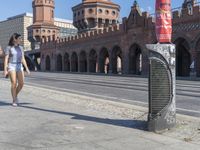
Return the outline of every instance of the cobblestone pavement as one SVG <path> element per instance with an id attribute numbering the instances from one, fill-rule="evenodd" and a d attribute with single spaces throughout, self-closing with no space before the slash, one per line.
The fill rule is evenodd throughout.
<path id="1" fill-rule="evenodd" d="M 0 79 L 0 134 L 0 150 L 27 150 L 31 149 L 58 150 L 130 150 L 134 149 L 141 150 L 174 150 L 197 150 L 200 146 L 200 119 L 192 117 L 180 115 L 177 115 L 177 126 L 172 130 L 157 134 L 147 131 L 146 126 L 147 112 L 146 108 L 111 101 L 74 94 L 47 89 L 31 86 L 25 86 L 19 97 L 20 101 L 20 107 L 12 107 L 11 104 L 10 83 Z"/>

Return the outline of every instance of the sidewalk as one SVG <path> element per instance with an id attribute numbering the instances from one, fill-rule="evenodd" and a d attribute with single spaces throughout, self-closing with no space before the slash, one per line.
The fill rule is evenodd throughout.
<path id="1" fill-rule="evenodd" d="M 23 91 L 19 97 L 21 103 L 21 107 L 12 107 L 11 104 L 10 83 L 5 80 L 0 79 L 0 150 L 27 150 L 31 149 L 46 150 L 134 150 L 197 150 L 200 146 L 200 119 L 186 116 L 178 115 L 177 126 L 175 129 L 161 134 L 157 134 L 146 131 L 147 110 L 144 108 L 113 102 L 67 93 L 59 92 L 46 89 L 28 86 L 24 87 Z"/>

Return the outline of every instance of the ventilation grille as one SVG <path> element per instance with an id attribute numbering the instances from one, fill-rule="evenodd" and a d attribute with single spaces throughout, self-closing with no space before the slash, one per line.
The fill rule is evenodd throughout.
<path id="1" fill-rule="evenodd" d="M 160 115 L 161 111 L 170 103 L 170 90 L 171 92 L 170 85 L 170 75 L 166 65 L 160 60 L 155 58 L 150 60 L 151 63 L 150 68 L 150 77 L 149 82 L 150 89 L 149 93 L 150 99 L 149 100 L 150 106 L 149 104 L 150 110 L 149 108 L 152 117 L 154 118 L 155 117 L 158 115 Z"/>

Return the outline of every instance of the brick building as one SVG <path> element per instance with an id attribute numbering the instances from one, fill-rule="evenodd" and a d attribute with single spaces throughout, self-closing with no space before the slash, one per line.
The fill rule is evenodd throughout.
<path id="1" fill-rule="evenodd" d="M 41 67 L 42 71 L 60 71 L 83 72 L 102 73 L 125 74 L 148 75 L 148 51 L 144 44 L 157 43 L 155 35 L 154 24 L 154 19 L 146 12 L 141 12 L 140 8 L 136 0 L 131 8 L 129 16 L 122 19 L 122 23 L 118 25 L 118 14 L 121 7 L 108 0 L 83 0 L 81 4 L 73 7 L 74 17 L 74 25 L 80 30 L 78 35 L 65 38 L 54 39 L 56 38 L 42 39 L 41 50 Z M 197 76 L 200 76 L 200 17 L 200 7 L 195 0 L 185 0 L 181 8 L 178 10 L 173 11 L 173 42 L 176 46 L 177 52 L 176 51 L 177 76 L 190 76 L 192 70 Z M 79 14 L 78 19 L 77 14 Z"/>

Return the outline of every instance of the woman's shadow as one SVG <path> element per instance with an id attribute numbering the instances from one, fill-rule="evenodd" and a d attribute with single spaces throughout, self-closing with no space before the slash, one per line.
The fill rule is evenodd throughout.
<path id="1" fill-rule="evenodd" d="M 0 107 L 5 106 L 11 106 L 11 103 L 6 102 L 4 101 L 0 101 Z M 33 103 L 20 103 L 20 105 L 31 105 Z"/>

